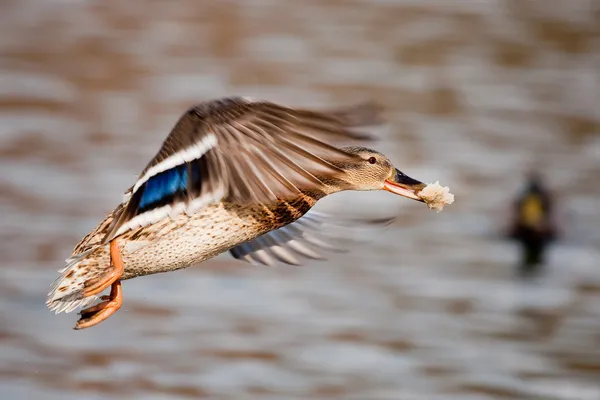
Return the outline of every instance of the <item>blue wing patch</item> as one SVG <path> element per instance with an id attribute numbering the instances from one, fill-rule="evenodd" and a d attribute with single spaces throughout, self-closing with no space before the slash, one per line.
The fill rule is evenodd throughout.
<path id="1" fill-rule="evenodd" d="M 162 172 L 150 178 L 144 185 L 143 193 L 140 199 L 138 207 L 141 210 L 152 208 L 158 204 L 163 203 L 178 193 L 186 191 L 188 183 L 188 176 L 187 165 L 184 164 Z"/>

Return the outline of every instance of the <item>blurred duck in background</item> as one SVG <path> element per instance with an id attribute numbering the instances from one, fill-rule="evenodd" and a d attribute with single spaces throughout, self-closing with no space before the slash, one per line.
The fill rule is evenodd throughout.
<path id="1" fill-rule="evenodd" d="M 521 249 L 521 261 L 519 267 L 519 271 L 523 277 L 538 273 L 544 264 L 547 247 L 558 236 L 553 215 L 555 211 L 552 196 L 546 187 L 541 176 L 538 172 L 531 172 L 528 176 L 526 186 L 514 203 L 512 223 L 509 234 L 511 238 L 519 242 Z"/>

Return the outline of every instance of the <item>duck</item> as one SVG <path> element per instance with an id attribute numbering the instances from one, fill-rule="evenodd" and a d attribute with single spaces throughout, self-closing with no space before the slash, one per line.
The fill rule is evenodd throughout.
<path id="1" fill-rule="evenodd" d="M 534 170 L 528 173 L 525 186 L 514 202 L 513 207 L 513 217 L 509 237 L 518 242 L 521 248 L 521 261 L 519 265 L 519 275 L 526 277 L 534 275 L 540 271 L 545 262 L 547 248 L 557 237 L 557 227 L 555 223 L 553 196 L 546 186 L 543 178 L 539 172 Z"/>
<path id="2" fill-rule="evenodd" d="M 236 259 L 256 264 L 269 264 L 273 260 L 289 264 L 300 264 L 299 259 L 318 258 L 310 232 L 322 229 L 320 215 L 308 213 L 318 201 L 328 195 L 347 190 L 364 191 L 384 190 L 423 203 L 418 194 L 426 185 L 395 168 L 390 159 L 380 152 L 356 145 L 341 147 L 330 144 L 342 141 L 363 142 L 373 138 L 365 129 L 381 123 L 381 107 L 371 102 L 337 109 L 317 110 L 284 106 L 272 102 L 241 97 L 229 97 L 204 102 L 189 108 L 177 121 L 157 152 L 125 194 L 120 204 L 77 244 L 48 294 L 46 305 L 51 311 L 68 313 L 81 308 L 74 330 L 95 326 L 117 312 L 123 304 L 123 281 L 138 277 L 183 269 L 228 252 Z M 109 295 L 99 296 L 108 289 Z"/>

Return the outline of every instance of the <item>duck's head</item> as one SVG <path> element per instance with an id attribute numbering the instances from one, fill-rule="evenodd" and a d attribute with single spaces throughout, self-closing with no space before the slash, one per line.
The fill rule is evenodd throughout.
<path id="1" fill-rule="evenodd" d="M 352 162 L 342 166 L 345 173 L 344 181 L 348 184 L 350 190 L 384 190 L 412 199 L 419 201 L 424 201 L 416 194 L 427 185 L 419 181 L 408 176 L 393 166 L 390 160 L 384 155 L 374 150 L 362 147 L 346 147 L 341 150 L 356 156 Z"/>

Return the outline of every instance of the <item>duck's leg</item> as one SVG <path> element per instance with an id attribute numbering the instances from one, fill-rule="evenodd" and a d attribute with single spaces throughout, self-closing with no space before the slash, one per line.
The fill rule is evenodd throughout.
<path id="1" fill-rule="evenodd" d="M 120 278 L 124 271 L 124 266 L 118 245 L 118 239 L 115 239 L 110 242 L 110 257 L 112 270 L 108 273 L 99 278 L 86 281 L 84 286 L 83 296 L 86 297 L 100 293 L 103 291 Z"/>
<path id="2" fill-rule="evenodd" d="M 117 240 L 110 241 L 110 250 L 112 271 L 100 279 L 98 279 L 86 282 L 86 287 L 84 291 L 84 296 L 94 295 L 101 292 L 109 286 L 111 286 L 111 291 L 109 296 L 102 296 L 103 302 L 85 309 L 80 312 L 81 317 L 73 329 L 84 329 L 95 325 L 105 320 L 117 311 L 122 306 L 122 287 L 119 279 L 123 273 L 124 269 L 123 261 L 118 246 Z"/>
<path id="3" fill-rule="evenodd" d="M 85 309 L 80 312 L 81 317 L 77 322 L 74 329 L 78 330 L 87 328 L 95 325 L 105 320 L 117 311 L 122 305 L 123 300 L 122 293 L 122 287 L 121 282 L 118 280 L 111 285 L 111 292 L 109 296 L 104 296 L 100 299 L 106 300 L 94 306 Z"/>

